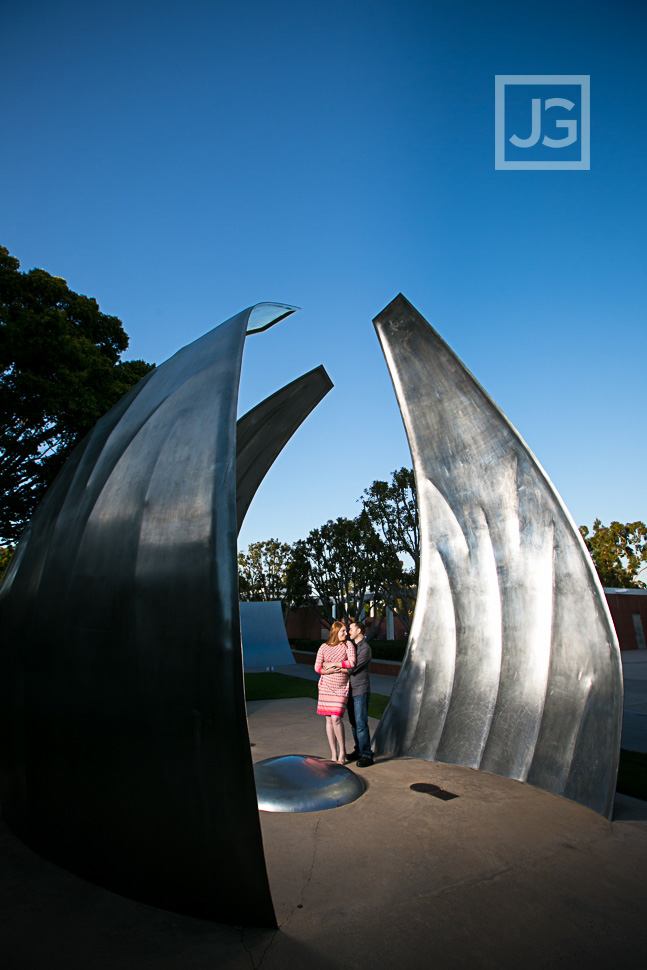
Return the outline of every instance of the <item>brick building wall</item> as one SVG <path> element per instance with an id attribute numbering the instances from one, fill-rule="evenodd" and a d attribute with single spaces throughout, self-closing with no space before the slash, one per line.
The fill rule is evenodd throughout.
<path id="1" fill-rule="evenodd" d="M 621 650 L 628 650 L 645 649 L 647 645 L 647 590 L 604 589 L 605 594 L 616 630 Z"/>
<path id="2" fill-rule="evenodd" d="M 286 630 L 288 638 L 324 639 L 328 636 L 327 630 L 321 620 L 313 611 L 306 607 L 302 607 L 295 611 L 290 611 L 286 625 Z M 405 639 L 406 635 L 403 626 L 398 618 L 394 616 L 394 639 Z M 381 618 L 375 635 L 386 635 L 386 618 Z M 370 624 L 370 618 L 366 618 L 365 622 L 368 630 Z"/>
<path id="3" fill-rule="evenodd" d="M 609 588 L 604 590 L 618 637 L 621 650 L 647 649 L 647 590 L 626 590 Z M 290 638 L 325 639 L 327 633 L 320 619 L 309 608 L 302 608 L 289 614 L 287 625 L 287 634 Z M 394 617 L 395 639 L 405 639 L 404 629 L 396 616 Z M 386 633 L 386 620 L 381 619 L 378 635 Z"/>

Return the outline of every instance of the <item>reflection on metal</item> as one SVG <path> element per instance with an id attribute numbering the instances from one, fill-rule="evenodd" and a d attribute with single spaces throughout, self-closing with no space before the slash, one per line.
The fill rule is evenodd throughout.
<path id="1" fill-rule="evenodd" d="M 276 600 L 266 602 L 240 602 L 241 631 L 244 667 L 246 670 L 254 668 L 263 668 L 296 664 L 288 641 L 281 602 Z"/>
<path id="2" fill-rule="evenodd" d="M 164 907 L 222 921 L 272 926 L 275 920 L 265 868 L 247 726 L 242 673 L 236 550 L 236 404 L 245 333 L 265 328 L 294 309 L 266 303 L 239 314 L 185 348 L 150 374 L 101 420 L 67 462 L 24 537 L 0 596 L 0 622 L 4 645 L 0 672 L 1 710 L 9 713 L 0 732 L 12 788 L 3 810 L 12 827 L 43 855 L 118 892 Z"/>
<path id="3" fill-rule="evenodd" d="M 466 765 L 522 780 L 611 815 L 619 752 L 622 705 L 622 677 L 618 644 L 599 581 L 578 530 L 540 465 L 508 420 L 434 330 L 401 295 L 374 320 L 393 381 L 413 457 L 419 503 L 422 555 L 417 603 L 408 649 L 399 679 L 375 737 L 376 751 Z"/>
<path id="4" fill-rule="evenodd" d="M 298 812 L 302 813 L 330 809 L 353 802 L 363 794 L 364 786 L 360 778 L 347 768 L 334 762 L 320 758 L 301 755 L 290 755 L 267 759 L 257 763 L 254 767 L 259 809 L 268 812 Z"/>
<path id="5" fill-rule="evenodd" d="M 274 461 L 294 432 L 333 386 L 331 381 L 323 366 L 319 366 L 281 389 L 244 415 L 237 423 L 236 474 L 237 516 L 238 532 L 256 491 Z"/>

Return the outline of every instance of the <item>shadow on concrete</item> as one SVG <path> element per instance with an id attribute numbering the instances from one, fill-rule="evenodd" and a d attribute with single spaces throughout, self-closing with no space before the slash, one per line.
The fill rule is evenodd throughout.
<path id="1" fill-rule="evenodd" d="M 228 926 L 161 910 L 118 895 L 85 881 L 40 857 L 20 841 L 0 818 L 0 949 L 2 970 L 174 970 L 238 970 L 259 966 L 281 931 Z M 311 966 L 312 956 L 307 945 L 291 940 L 291 949 L 300 966 Z"/>

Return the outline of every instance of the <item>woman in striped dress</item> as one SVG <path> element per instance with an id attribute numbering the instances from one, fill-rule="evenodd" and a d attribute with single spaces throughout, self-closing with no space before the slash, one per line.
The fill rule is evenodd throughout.
<path id="1" fill-rule="evenodd" d="M 341 621 L 333 621 L 327 642 L 320 647 L 316 657 L 315 670 L 321 675 L 318 687 L 319 697 L 317 713 L 326 717 L 326 732 L 332 755 L 332 760 L 343 764 L 347 764 L 343 718 L 347 706 L 349 691 L 349 671 L 355 664 L 356 657 L 354 643 L 349 640 L 345 624 Z"/>

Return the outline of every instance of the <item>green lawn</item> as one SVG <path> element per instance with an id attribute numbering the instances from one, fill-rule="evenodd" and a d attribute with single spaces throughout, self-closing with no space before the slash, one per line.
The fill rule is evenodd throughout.
<path id="1" fill-rule="evenodd" d="M 296 697 L 304 697 L 317 698 L 317 682 L 278 673 L 249 673 L 244 676 L 247 701 Z M 621 752 L 617 788 L 619 792 L 647 801 L 647 754 L 623 750 Z M 371 693 L 369 704 L 369 716 L 380 719 L 390 698 L 380 694 Z"/>
<path id="2" fill-rule="evenodd" d="M 296 697 L 308 697 L 318 699 L 317 682 L 279 673 L 245 673 L 245 680 L 246 699 L 250 701 L 269 699 L 278 699 Z M 371 693 L 369 704 L 369 716 L 379 719 L 384 711 L 389 698 L 383 695 Z"/>

